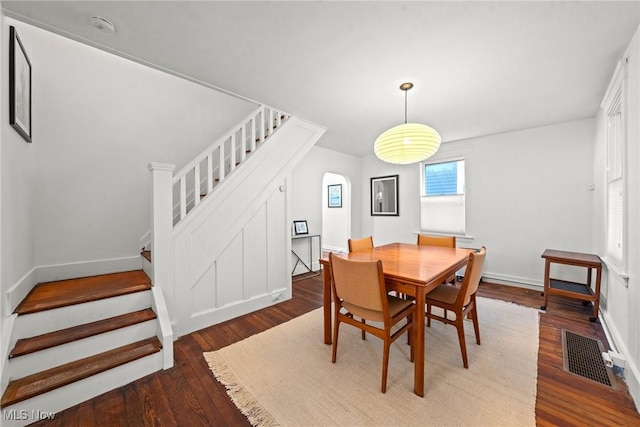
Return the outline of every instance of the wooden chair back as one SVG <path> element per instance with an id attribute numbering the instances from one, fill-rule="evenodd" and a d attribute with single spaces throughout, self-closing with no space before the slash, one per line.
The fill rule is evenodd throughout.
<path id="1" fill-rule="evenodd" d="M 422 246 L 432 246 L 445 247 L 456 248 L 456 236 L 434 236 L 430 235 L 418 234 L 417 241 L 417 245 Z M 456 283 L 456 278 L 455 273 L 446 279 L 446 282 L 454 284 Z"/>
<path id="2" fill-rule="evenodd" d="M 486 254 L 486 248 L 483 246 L 479 252 L 471 253 L 469 259 L 459 295 L 457 303 L 462 307 L 468 305 L 472 297 L 477 291 L 482 275 L 483 266 Z"/>
<path id="3" fill-rule="evenodd" d="M 342 258 L 331 253 L 330 262 L 335 292 L 334 296 L 344 305 L 348 306 L 350 311 L 362 318 L 369 320 L 381 321 L 388 317 L 388 310 L 387 297 L 381 261 L 353 261 Z"/>
<path id="4" fill-rule="evenodd" d="M 449 247 L 456 248 L 456 236 L 435 236 L 419 234 L 418 233 L 417 242 L 418 245 L 427 246 L 432 246 Z"/>
<path id="5" fill-rule="evenodd" d="M 364 238 L 358 239 L 348 239 L 348 246 L 349 252 L 353 252 L 360 251 L 369 250 L 373 248 L 373 242 L 372 235 Z"/>

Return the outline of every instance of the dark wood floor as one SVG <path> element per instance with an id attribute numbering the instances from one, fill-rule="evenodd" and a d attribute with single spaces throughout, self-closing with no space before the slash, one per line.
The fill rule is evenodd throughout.
<path id="1" fill-rule="evenodd" d="M 230 401 L 223 386 L 214 379 L 202 355 L 204 351 L 216 350 L 296 317 L 321 306 L 322 277 L 317 276 L 294 282 L 293 287 L 293 298 L 276 305 L 191 334 L 178 339 L 175 344 L 175 367 L 151 375 L 59 413 L 54 420 L 40 422 L 35 425 L 70 426 L 243 426 L 250 425 Z M 537 424 L 541 426 L 561 425 L 592 426 L 623 426 L 640 425 L 640 417 L 623 381 L 618 380 L 618 390 L 613 390 L 563 371 L 561 328 L 599 339 L 606 345 L 606 339 L 600 325 L 587 321 L 591 310 L 577 301 L 551 297 L 547 312 L 540 317 L 540 341 L 536 411 Z M 486 283 L 480 286 L 479 295 L 509 301 L 536 308 L 542 304 L 540 292 Z"/>

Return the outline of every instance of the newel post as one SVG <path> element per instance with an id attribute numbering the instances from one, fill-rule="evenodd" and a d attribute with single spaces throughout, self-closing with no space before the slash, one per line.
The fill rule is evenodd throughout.
<path id="1" fill-rule="evenodd" d="M 173 253 L 173 172 L 176 165 L 159 163 L 149 163 L 148 168 L 152 176 L 151 230 L 151 253 L 152 259 L 153 285 L 164 289 L 164 292 L 173 295 L 174 266 Z"/>

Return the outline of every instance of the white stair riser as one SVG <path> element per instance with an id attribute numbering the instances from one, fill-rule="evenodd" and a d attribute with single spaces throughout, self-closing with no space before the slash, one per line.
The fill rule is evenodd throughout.
<path id="1" fill-rule="evenodd" d="M 1 422 L 3 427 L 24 426 L 37 421 L 31 415 L 39 413 L 56 413 L 119 387 L 123 386 L 145 376 L 162 369 L 162 351 L 137 360 L 52 391 L 18 403 L 3 409 L 3 417 Z M 24 415 L 28 419 L 8 420 L 9 414 L 14 414 L 20 417 Z"/>
<path id="2" fill-rule="evenodd" d="M 63 307 L 30 314 L 19 315 L 14 326 L 13 335 L 18 338 L 27 338 L 92 322 L 148 308 L 151 304 L 151 291 L 143 291 L 111 298 Z"/>
<path id="3" fill-rule="evenodd" d="M 148 261 L 145 257 L 141 257 L 142 259 L 142 268 L 144 272 L 150 279 L 153 283 L 153 270 L 151 262 Z"/>
<path id="4" fill-rule="evenodd" d="M 145 339 L 156 336 L 157 332 L 157 323 L 156 318 L 145 322 L 93 336 L 29 354 L 9 359 L 10 370 L 12 379 L 20 378 L 77 360 Z"/>

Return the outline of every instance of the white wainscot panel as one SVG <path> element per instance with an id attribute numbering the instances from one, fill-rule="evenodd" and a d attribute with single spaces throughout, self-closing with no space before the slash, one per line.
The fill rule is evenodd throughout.
<path id="1" fill-rule="evenodd" d="M 216 291 L 217 307 L 221 307 L 244 300 L 243 299 L 243 283 L 244 277 L 243 270 L 243 233 L 239 232 L 216 260 Z"/>
<path id="2" fill-rule="evenodd" d="M 291 288 L 291 278 L 289 268 L 290 262 L 288 262 L 290 243 L 290 225 L 287 220 L 286 209 L 286 192 L 277 190 L 272 193 L 267 201 L 267 240 L 268 244 L 267 257 L 269 267 L 268 276 L 268 291 L 271 292 L 285 288 L 290 292 Z M 287 188 L 286 181 L 282 187 Z"/>
<path id="3" fill-rule="evenodd" d="M 191 313 L 197 313 L 209 310 L 216 307 L 216 263 L 213 263 L 209 269 L 203 274 L 191 288 Z"/>
<path id="4" fill-rule="evenodd" d="M 267 274 L 268 270 L 267 265 L 267 219 L 266 204 L 259 208 L 257 212 L 246 225 L 243 230 L 244 248 L 244 262 L 245 292 L 244 299 L 249 299 L 253 297 L 267 293 Z"/>

